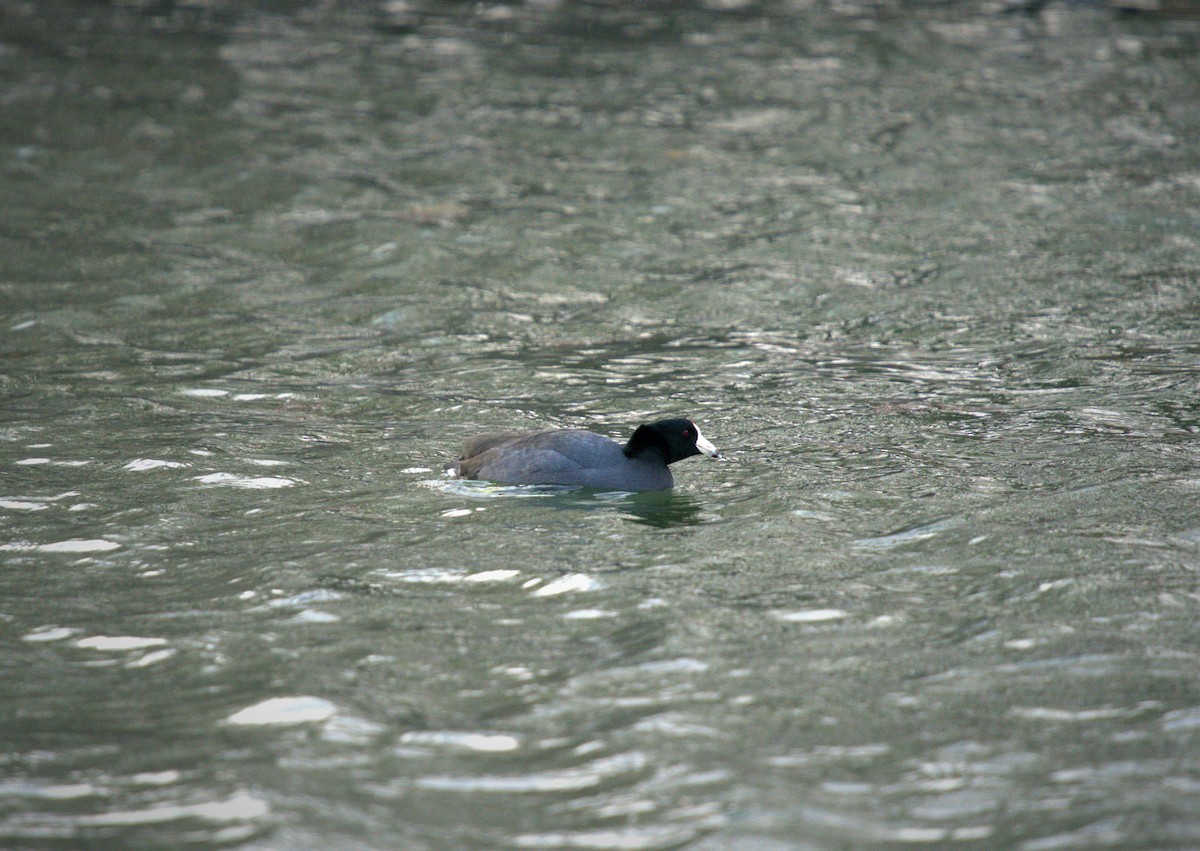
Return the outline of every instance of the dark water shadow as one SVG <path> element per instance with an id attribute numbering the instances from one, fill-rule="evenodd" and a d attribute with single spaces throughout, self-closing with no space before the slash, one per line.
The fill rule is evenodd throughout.
<path id="1" fill-rule="evenodd" d="M 656 528 L 669 528 L 701 525 L 704 521 L 702 515 L 703 504 L 690 496 L 672 491 L 631 494 L 621 505 L 624 511 L 624 518 L 632 522 Z"/>
<path id="2" fill-rule="evenodd" d="M 692 497 L 672 490 L 651 492 L 601 491 L 575 487 L 552 485 L 503 485 L 473 480 L 445 479 L 429 482 L 431 487 L 444 493 L 473 500 L 512 499 L 537 499 L 540 506 L 561 510 L 607 510 L 619 512 L 624 520 L 655 528 L 668 528 L 701 525 L 704 521 L 702 516 L 703 504 Z"/>

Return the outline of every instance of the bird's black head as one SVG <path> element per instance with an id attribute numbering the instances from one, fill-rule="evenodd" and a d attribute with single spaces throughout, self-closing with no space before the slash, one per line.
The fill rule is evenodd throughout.
<path id="1" fill-rule="evenodd" d="M 703 437 L 694 422 L 685 418 L 674 418 L 641 425 L 637 428 L 623 449 L 625 456 L 632 458 L 643 457 L 650 453 L 660 455 L 666 465 L 701 453 L 712 458 L 720 458 L 719 453 L 713 444 Z"/>

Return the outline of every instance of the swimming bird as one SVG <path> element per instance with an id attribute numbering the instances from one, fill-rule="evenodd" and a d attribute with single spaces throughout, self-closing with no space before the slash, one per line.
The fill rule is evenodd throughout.
<path id="1" fill-rule="evenodd" d="M 561 429 L 483 434 L 466 440 L 460 457 L 448 468 L 458 477 L 515 485 L 569 485 L 606 490 L 644 491 L 670 489 L 675 481 L 667 465 L 692 456 L 702 454 L 715 459 L 721 456 L 690 419 L 675 418 L 639 425 L 624 445 L 594 432 L 580 429 Z"/>

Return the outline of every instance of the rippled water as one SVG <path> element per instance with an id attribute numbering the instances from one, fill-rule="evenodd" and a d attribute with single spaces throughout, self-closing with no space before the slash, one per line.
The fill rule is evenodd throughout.
<path id="1" fill-rule="evenodd" d="M 929 845 L 1008 848 L 1193 847 L 1200 842 L 1200 445 L 1200 31 L 1193 17 L 1123 15 L 1100 5 L 753 3 L 27 4 L 0 0 L 0 626 L 0 844 L 10 847 L 793 849 Z M 441 471 L 466 435 L 504 427 L 587 426 L 618 438 L 657 414 L 691 415 L 727 457 L 680 462 L 672 493 L 600 493 L 451 481 Z"/>

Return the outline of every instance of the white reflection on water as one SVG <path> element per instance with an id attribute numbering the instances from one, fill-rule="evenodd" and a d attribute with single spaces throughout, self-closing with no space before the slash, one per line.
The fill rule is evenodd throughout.
<path id="1" fill-rule="evenodd" d="M 300 609 L 290 618 L 283 622 L 295 625 L 325 624 L 340 622 L 341 616 L 315 608 L 313 604 L 339 601 L 345 596 L 341 593 L 330 589 L 316 589 L 285 597 L 274 599 L 253 607 L 249 611 L 262 612 L 290 608 Z M 249 592 L 251 596 L 242 599 L 252 599 L 255 593 Z"/>
<path id="2" fill-rule="evenodd" d="M 71 821 L 79 826 L 114 826 L 159 823 L 188 818 L 196 818 L 209 821 L 226 822 L 248 821 L 262 818 L 270 812 L 266 802 L 245 793 L 240 793 L 224 800 L 186 805 L 155 806 L 140 810 L 112 811 L 94 815 L 74 817 Z"/>
<path id="3" fill-rule="evenodd" d="M 93 649 L 103 651 L 121 651 L 143 649 L 167 644 L 166 639 L 130 636 L 105 636 L 101 635 L 77 640 L 76 646 L 87 649 Z"/>
<path id="4" fill-rule="evenodd" d="M 1162 728 L 1167 731 L 1187 731 L 1200 729 L 1200 706 L 1188 709 L 1175 710 L 1165 713 L 1162 719 Z"/>
<path id="5" fill-rule="evenodd" d="M 587 592 L 602 589 L 604 584 L 599 580 L 586 574 L 572 573 L 559 578 L 533 592 L 533 597 L 546 597 L 575 592 Z"/>
<path id="6" fill-rule="evenodd" d="M 1113 707 L 1104 707 L 1095 709 L 1079 710 L 1066 710 L 1048 707 L 1013 707 L 1008 711 L 1010 716 L 1024 720 L 1054 722 L 1087 722 L 1128 716 L 1134 711 Z"/>
<path id="7" fill-rule="evenodd" d="M 29 642 L 51 642 L 63 640 L 81 632 L 78 628 L 61 627 L 49 625 L 39 627 L 22 636 L 22 640 Z"/>
<path id="8" fill-rule="evenodd" d="M 137 785 L 145 785 L 152 786 L 169 785 L 177 782 L 181 779 L 182 775 L 179 770 L 170 770 L 155 772 L 145 772 L 136 774 L 130 777 L 130 783 Z"/>
<path id="9" fill-rule="evenodd" d="M 642 770 L 647 765 L 647 758 L 640 750 L 595 760 L 582 766 L 563 769 L 512 775 L 441 776 L 437 775 L 418 778 L 415 784 L 421 789 L 457 792 L 489 792 L 507 794 L 577 791 L 592 788 L 614 777 Z"/>
<path id="10" fill-rule="evenodd" d="M 30 551 L 54 553 L 80 553 L 103 552 L 114 550 L 120 548 L 121 544 L 103 539 L 73 539 L 43 544 L 34 544 L 26 542 L 12 542 L 0 546 L 0 551 Z"/>
<path id="11" fill-rule="evenodd" d="M 70 800 L 89 796 L 95 794 L 99 791 L 95 786 L 86 783 L 68 784 L 41 784 L 26 780 L 17 780 L 0 783 L 0 797 L 38 798 L 48 800 Z"/>
<path id="12" fill-rule="evenodd" d="M 442 512 L 440 516 L 444 518 L 451 518 L 468 516 L 475 512 L 471 509 L 461 508 L 459 509 L 450 509 Z M 483 509 L 474 509 L 478 511 Z"/>
<path id="13" fill-rule="evenodd" d="M 341 621 L 341 617 L 335 614 L 313 609 L 305 609 L 283 622 L 294 625 L 321 624 L 336 623 Z"/>
<path id="14" fill-rule="evenodd" d="M 157 803 L 138 809 L 114 809 L 99 813 L 74 815 L 42 814 L 26 816 L 19 821 L 8 821 L 0 826 L 0 835 L 7 839 L 27 838 L 44 840 L 48 838 L 75 837 L 80 829 L 119 828 L 166 824 L 179 821 L 200 821 L 224 826 L 211 837 L 218 842 L 234 842 L 248 838 L 266 826 L 262 821 L 271 813 L 266 802 L 245 792 L 238 792 L 223 799 L 183 804 Z M 52 801 L 70 801 L 107 798 L 108 790 L 91 784 L 39 784 L 26 781 L 0 784 L 0 796 L 14 796 Z M 163 776 L 178 776 L 178 772 L 162 772 Z"/>
<path id="15" fill-rule="evenodd" d="M 617 617 L 618 613 L 614 611 L 602 609 L 582 609 L 565 613 L 561 616 L 565 620 L 596 620 Z"/>
<path id="16" fill-rule="evenodd" d="M 381 575 L 389 579 L 414 583 L 446 584 L 463 583 L 482 584 L 507 581 L 520 576 L 520 571 L 513 569 L 499 569 L 470 573 L 462 570 L 438 568 L 419 568 L 407 570 L 387 571 Z"/>
<path id="17" fill-rule="evenodd" d="M 131 461 L 124 465 L 123 469 L 134 472 L 139 472 L 163 468 L 184 468 L 191 465 L 184 463 L 157 459 L 139 458 Z"/>
<path id="18" fill-rule="evenodd" d="M 229 473 L 219 472 L 196 477 L 196 480 L 204 484 L 249 489 L 273 489 L 289 487 L 298 484 L 296 480 L 283 477 L 248 477 Z"/>
<path id="19" fill-rule="evenodd" d="M 225 719 L 224 724 L 240 726 L 279 726 L 321 722 L 329 720 L 337 713 L 337 706 L 328 700 L 311 696 L 270 698 L 236 712 Z"/>
<path id="20" fill-rule="evenodd" d="M 0 499 L 0 508 L 11 510 L 34 511 L 44 510 L 49 507 L 45 503 L 20 500 Z"/>
<path id="21" fill-rule="evenodd" d="M 514 735 L 495 733 L 483 733 L 471 731 L 437 730 L 433 731 L 412 731 L 404 733 L 400 738 L 401 743 L 407 745 L 419 745 L 435 747 L 446 747 L 484 753 L 495 753 L 516 751 L 520 746 L 520 739 Z"/>
<path id="22" fill-rule="evenodd" d="M 778 620 L 786 622 L 805 623 L 822 622 L 843 619 L 849 614 L 845 611 L 840 609 L 811 609 L 786 612 L 774 612 L 773 616 Z"/>
<path id="23" fill-rule="evenodd" d="M 496 569 L 475 573 L 464 577 L 464 581 L 473 583 L 496 582 L 506 581 L 510 579 L 514 579 L 520 575 L 520 571 L 513 569 Z"/>
<path id="24" fill-rule="evenodd" d="M 147 667 L 170 658 L 176 655 L 178 651 L 173 648 L 168 648 L 151 652 L 138 658 L 125 663 L 124 667 L 128 669 L 133 669 Z"/>

